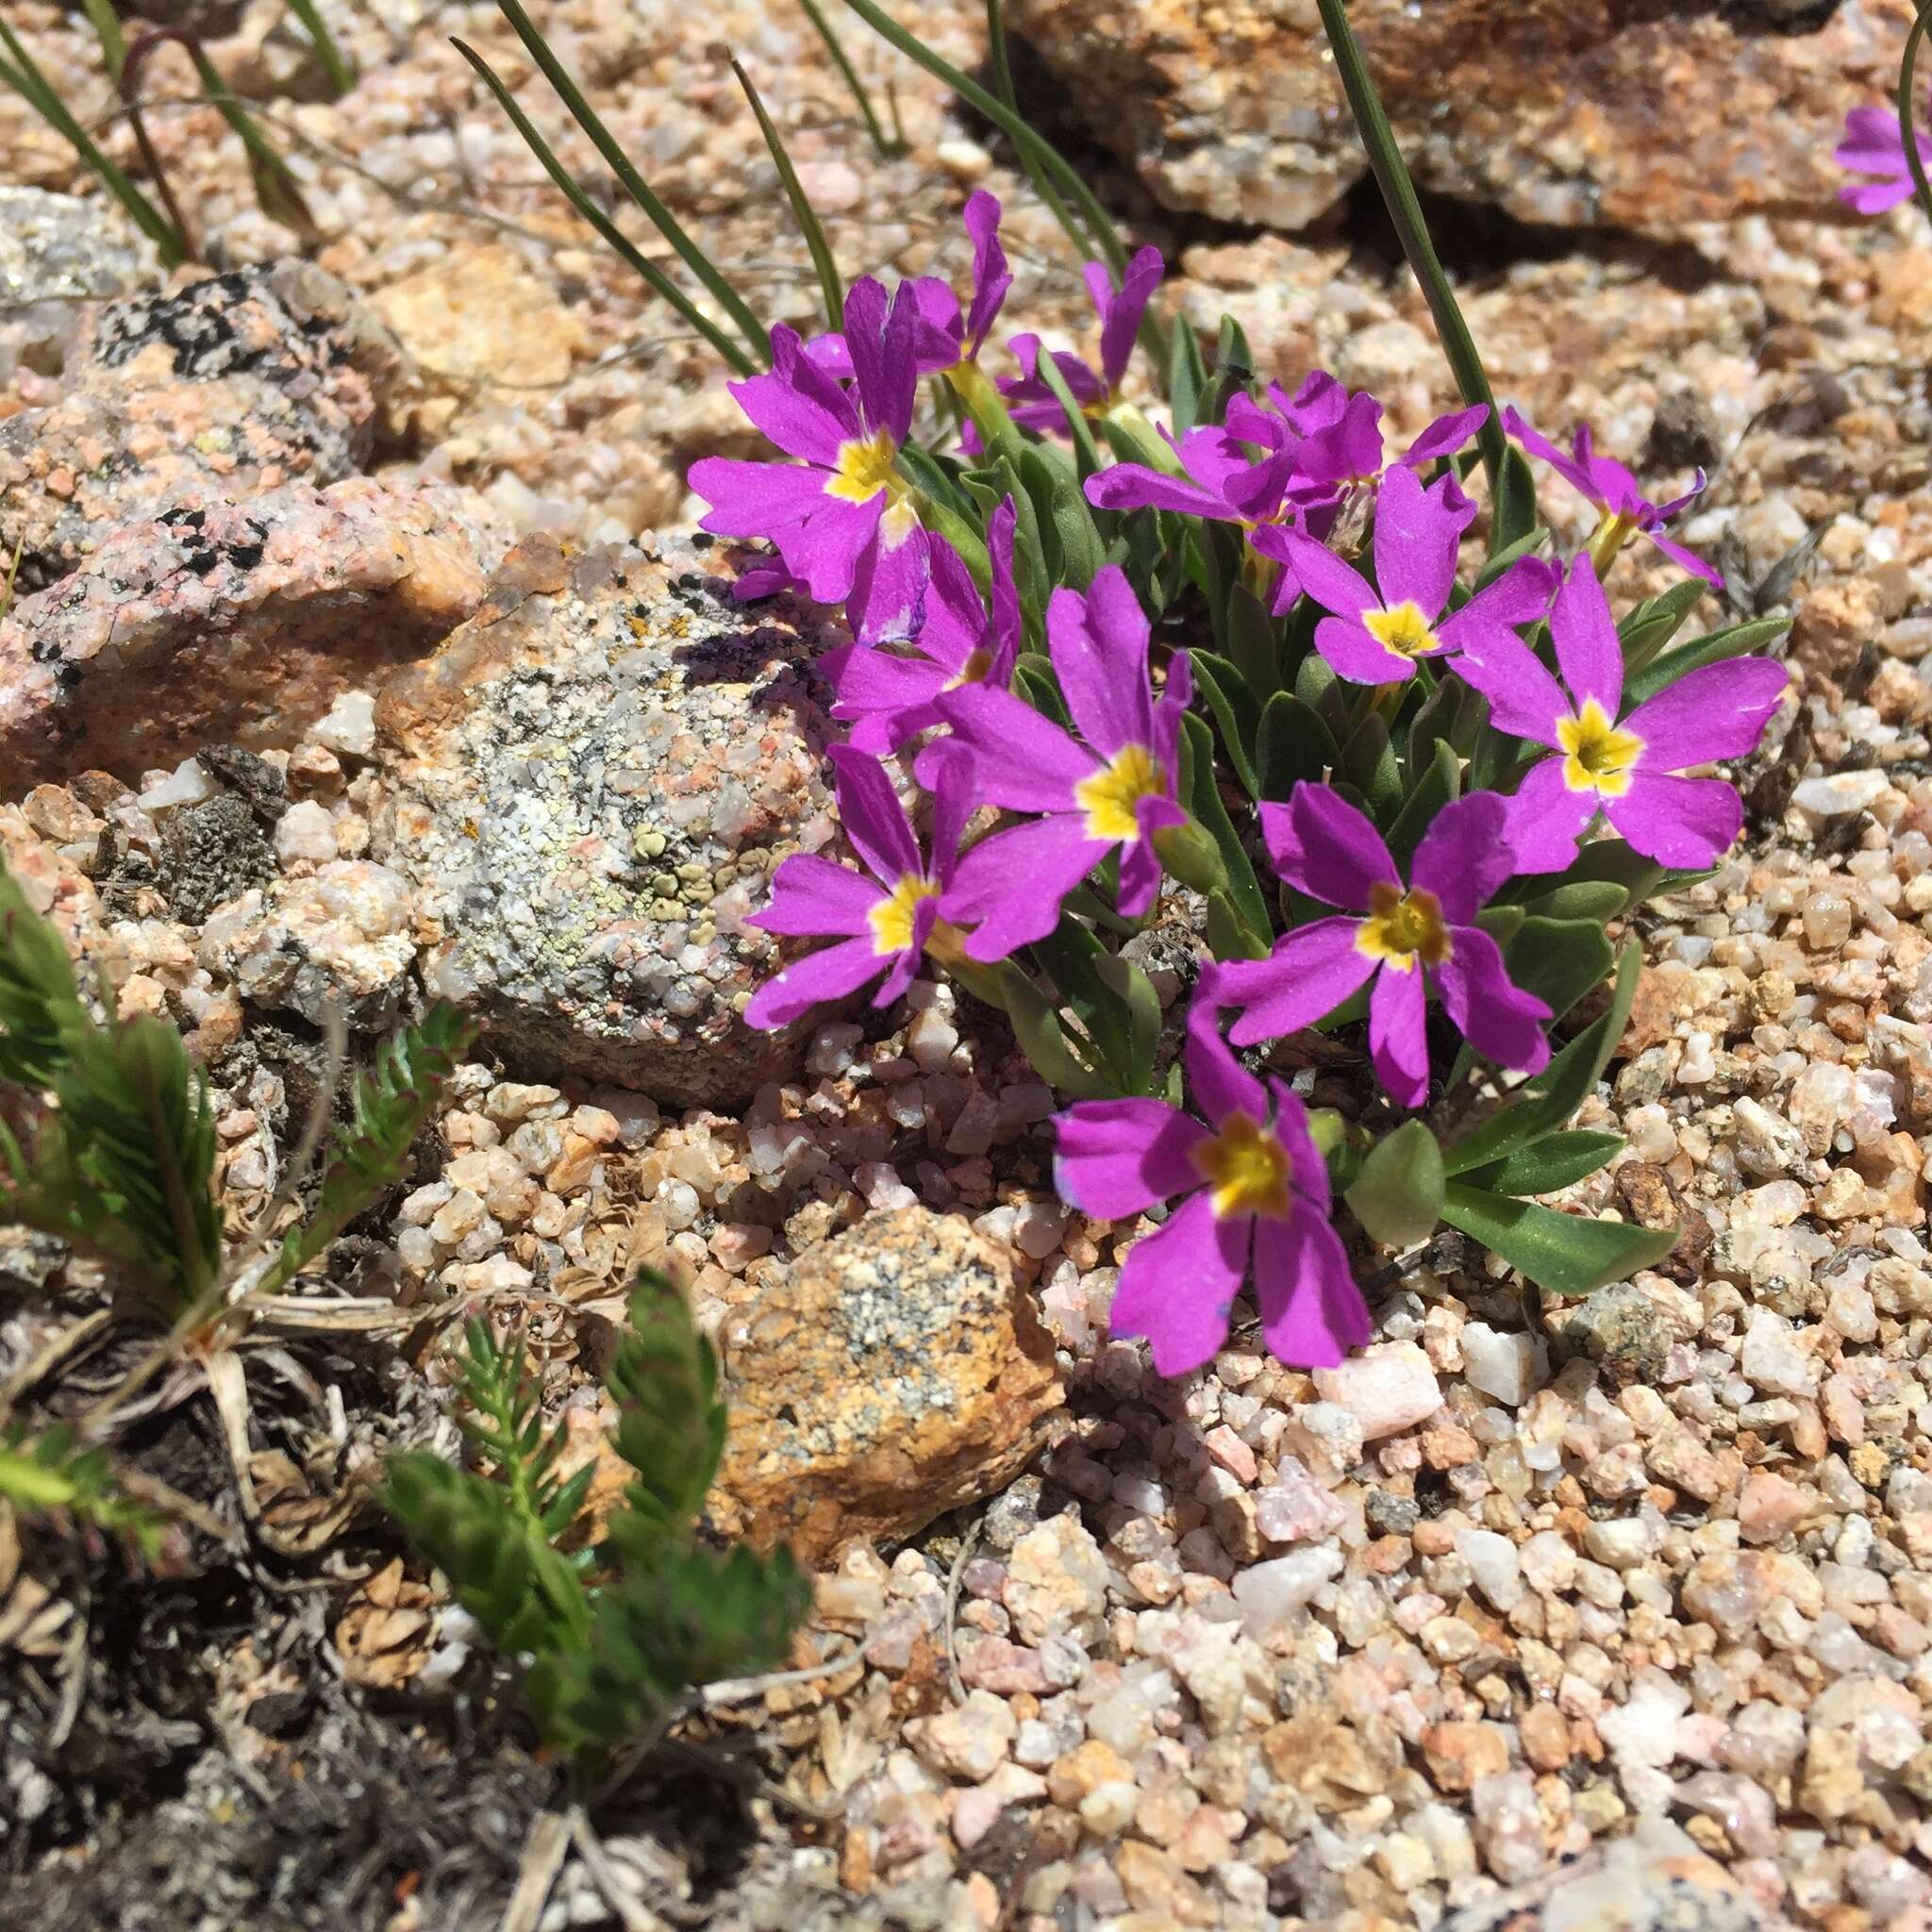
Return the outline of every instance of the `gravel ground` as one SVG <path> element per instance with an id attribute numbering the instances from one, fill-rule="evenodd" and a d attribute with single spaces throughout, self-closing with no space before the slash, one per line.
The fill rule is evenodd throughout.
<path id="1" fill-rule="evenodd" d="M 1280 1368 L 1241 1334 L 1208 1372 L 1166 1385 L 1104 1323 L 1121 1252 L 1140 1229 L 1067 1215 L 1048 1185 L 1050 1095 L 944 988 L 916 983 L 900 1009 L 818 1029 L 799 1075 L 735 1112 L 675 1108 L 575 1075 L 513 1080 L 481 1060 L 458 1074 L 435 1163 L 399 1202 L 366 1274 L 408 1307 L 528 1307 L 554 1397 L 595 1434 L 584 1367 L 637 1262 L 674 1264 L 723 1340 L 791 1261 L 874 1208 L 956 1211 L 1007 1254 L 1058 1344 L 1066 1419 L 1036 1473 L 896 1549 L 851 1548 L 824 1576 L 800 1662 L 858 1651 L 841 1672 L 706 1724 L 762 1752 L 756 1837 L 724 1864 L 663 1824 L 611 1828 L 608 1871 L 567 1863 L 542 1925 L 609 1924 L 612 1885 L 676 1923 L 932 1927 L 1488 1926 L 1572 1857 L 1567 1926 L 1932 1926 L 1932 1282 L 1921 1174 L 1932 1129 L 1932 540 L 1924 376 L 1932 257 L 1910 212 L 1860 231 L 1756 218 L 1661 243 L 1533 233 L 1474 217 L 1444 234 L 1496 382 L 1549 429 L 1587 415 L 1606 445 L 1658 473 L 1719 471 L 1689 538 L 1725 560 L 1743 608 L 1810 533 L 1790 653 L 1803 692 L 1751 774 L 1748 842 L 1716 876 L 1641 916 L 1646 971 L 1624 1052 L 1581 1121 L 1624 1133 L 1627 1152 L 1558 1205 L 1686 1226 L 1665 1268 L 1574 1305 L 1544 1301 L 1451 1238 L 1387 1261 L 1369 1353 L 1319 1376 Z M 329 269 L 367 296 L 416 358 L 372 466 L 386 481 L 471 484 L 514 526 L 590 541 L 678 522 L 683 463 L 742 436 L 708 365 L 558 209 L 442 36 L 514 59 L 491 8 L 387 6 L 349 34 L 366 76 L 350 103 L 279 100 Z M 135 1006 L 172 1012 L 218 1068 L 224 1189 L 243 1217 L 274 1188 L 320 991 L 348 991 L 375 1031 L 426 963 L 425 924 L 406 877 L 368 856 L 389 796 L 364 693 L 269 761 L 292 804 L 262 828 L 199 765 L 0 802 L 0 844 Z M 1078 334 L 1075 269 L 999 161 L 909 72 L 899 75 L 910 154 L 878 163 L 802 20 L 746 4 L 673 17 L 582 5 L 551 8 L 558 43 L 658 184 L 778 315 L 808 316 L 812 284 L 774 210 L 770 171 L 711 43 L 728 40 L 795 114 L 795 150 L 848 270 L 958 263 L 957 205 L 981 178 L 1008 198 L 1023 325 Z M 1364 219 L 1301 242 L 1174 227 L 1107 175 L 1101 185 L 1185 266 L 1180 304 L 1202 324 L 1235 307 L 1271 374 L 1324 360 L 1416 426 L 1450 399 L 1414 301 Z M 325 1633 L 352 1686 L 423 1722 L 465 1642 L 430 1591 L 384 1572 L 334 1594 Z M 223 266 L 294 243 L 254 210 L 205 110 L 170 109 L 156 134 Z M 69 158 L 0 98 L 0 178 L 67 190 Z M 29 0 L 17 12 L 50 71 L 91 75 L 81 18 Z M 276 1681 L 250 1635 L 209 1636 L 242 1708 Z M 0 1356 L 24 1360 L 59 1323 L 8 1304 Z M 919 8 L 923 27 L 970 57 L 976 8 Z M 237 1717 L 252 1763 L 286 1770 L 294 1751 Z M 234 59 L 289 60 L 251 10 Z M 358 1652 L 349 1621 L 375 1607 L 401 1635 Z M 435 1347 L 415 1357 L 417 1397 L 450 1375 Z M 1664 581 L 1636 558 L 1614 588 L 1631 599 Z"/>

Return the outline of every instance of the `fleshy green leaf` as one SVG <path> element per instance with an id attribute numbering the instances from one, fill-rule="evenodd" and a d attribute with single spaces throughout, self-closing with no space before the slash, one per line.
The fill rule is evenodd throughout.
<path id="1" fill-rule="evenodd" d="M 1549 1293 L 1579 1298 L 1607 1283 L 1624 1278 L 1667 1257 L 1678 1239 L 1676 1227 L 1657 1230 L 1563 1214 L 1526 1201 L 1500 1197 L 1458 1181 L 1446 1186 L 1441 1218 L 1482 1243 Z"/>
<path id="2" fill-rule="evenodd" d="M 1471 1172 L 1464 1177 L 1468 1185 L 1500 1195 L 1539 1195 L 1557 1191 L 1596 1172 L 1621 1149 L 1624 1142 L 1620 1135 L 1589 1130 L 1560 1130 L 1488 1166 Z"/>
<path id="3" fill-rule="evenodd" d="M 1321 783 L 1341 759 L 1332 733 L 1319 713 L 1291 692 L 1277 691 L 1264 708 L 1257 735 L 1256 763 L 1260 799 L 1285 803 L 1297 782 Z"/>
<path id="4" fill-rule="evenodd" d="M 1423 1121 L 1411 1118 L 1370 1151 L 1345 1197 L 1369 1237 L 1387 1246 L 1402 1247 L 1425 1239 L 1435 1229 L 1441 1215 L 1445 1184 L 1441 1152 L 1432 1132 Z"/>
<path id="5" fill-rule="evenodd" d="M 1182 800 L 1193 816 L 1215 839 L 1227 871 L 1230 895 L 1240 917 L 1253 934 L 1265 938 L 1273 930 L 1266 905 L 1251 861 L 1220 797 L 1214 775 L 1214 735 L 1205 720 L 1191 712 L 1182 716 L 1184 765 Z"/>
<path id="6" fill-rule="evenodd" d="M 1559 1019 L 1584 995 L 1601 984 L 1614 963 L 1614 952 L 1599 923 L 1593 919 L 1557 919 L 1539 915 L 1526 918 L 1504 949 L 1509 976 L 1520 988 L 1543 1000 Z"/>
<path id="7" fill-rule="evenodd" d="M 1750 620 L 1706 635 L 1662 654 L 1627 679 L 1624 702 L 1626 709 L 1654 696 L 1696 669 L 1705 665 L 1745 655 L 1774 641 L 1790 629 L 1792 620 L 1789 614 Z"/>

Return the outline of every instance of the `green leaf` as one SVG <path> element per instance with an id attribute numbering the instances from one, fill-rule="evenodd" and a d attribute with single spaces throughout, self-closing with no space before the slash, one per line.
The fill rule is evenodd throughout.
<path id="1" fill-rule="evenodd" d="M 1342 746 L 1341 769 L 1365 800 L 1371 816 L 1378 825 L 1388 825 L 1399 811 L 1403 801 L 1401 773 L 1385 721 L 1373 711 L 1359 723 Z"/>
<path id="2" fill-rule="evenodd" d="M 1507 552 L 1537 533 L 1538 516 L 1534 476 L 1522 452 L 1512 444 L 1506 449 L 1496 479 L 1496 493 L 1491 537 L 1491 552 Z"/>
<path id="3" fill-rule="evenodd" d="M 1442 808 L 1458 797 L 1461 765 L 1451 745 L 1438 740 L 1432 760 L 1400 809 L 1386 837 L 1391 853 L 1405 872 L 1413 854 Z"/>
<path id="4" fill-rule="evenodd" d="M 1614 962 L 1614 952 L 1599 923 L 1592 919 L 1562 919 L 1528 916 L 1504 949 L 1510 978 L 1522 989 L 1543 1000 L 1559 1020 L 1580 998 L 1602 983 Z"/>
<path id="5" fill-rule="evenodd" d="M 1214 774 L 1214 737 L 1207 722 L 1191 712 L 1183 715 L 1184 789 L 1183 801 L 1195 819 L 1215 838 L 1227 871 L 1230 897 L 1244 925 L 1264 940 L 1273 930 L 1265 900 L 1245 850 L 1221 799 Z"/>
<path id="6" fill-rule="evenodd" d="M 701 1512 L 724 1446 L 727 1407 L 717 1396 L 717 1363 L 709 1342 L 695 1326 L 677 1287 L 658 1272 L 644 1268 L 637 1276 L 629 1306 L 630 1324 L 614 1354 L 606 1383 L 619 1409 L 612 1440 L 619 1454 L 638 1474 L 625 1492 L 630 1514 L 662 1535 L 684 1534 Z"/>
<path id="7" fill-rule="evenodd" d="M 1145 1093 L 1150 1086 L 1162 1026 L 1162 1015 L 1158 997 L 1147 974 L 1126 958 L 1103 951 L 1095 963 L 1095 970 L 1119 1002 L 1125 1017 L 1124 1082 L 1132 1092 Z"/>
<path id="8" fill-rule="evenodd" d="M 1459 1182 L 1448 1183 L 1441 1217 L 1462 1232 L 1478 1241 L 1545 1291 L 1567 1298 L 1581 1297 L 1608 1282 L 1620 1280 L 1664 1258 L 1676 1244 L 1678 1229 L 1657 1230 L 1563 1214 L 1526 1201 L 1504 1198 Z"/>
<path id="9" fill-rule="evenodd" d="M 1557 1191 L 1596 1172 L 1624 1145 L 1622 1136 L 1615 1134 L 1581 1129 L 1557 1132 L 1490 1165 L 1467 1174 L 1467 1185 L 1503 1195 L 1539 1195 Z"/>
<path id="10" fill-rule="evenodd" d="M 376 1204 L 405 1175 L 411 1143 L 440 1104 L 447 1081 L 475 1035 L 475 1026 L 451 1006 L 438 1002 L 419 1022 L 387 1041 L 355 1089 L 350 1120 L 339 1136 L 315 1205 L 305 1223 L 286 1235 L 275 1261 L 258 1286 L 258 1293 L 280 1291 L 304 1266 L 321 1255 L 352 1221 Z"/>
<path id="11" fill-rule="evenodd" d="M 1369 1153 L 1345 1197 L 1370 1238 L 1389 1247 L 1403 1247 L 1425 1239 L 1439 1224 L 1445 1185 L 1441 1152 L 1433 1134 L 1423 1121 L 1413 1118 L 1400 1125 Z"/>
<path id="12" fill-rule="evenodd" d="M 1256 766 L 1260 799 L 1284 803 L 1298 782 L 1321 783 L 1341 762 L 1341 752 L 1322 716 L 1294 694 L 1281 691 L 1272 697 L 1263 709 L 1257 740 Z"/>
<path id="13" fill-rule="evenodd" d="M 1211 707 L 1230 766 L 1251 797 L 1260 796 L 1253 760 L 1253 748 L 1259 730 L 1260 711 L 1253 694 L 1234 664 L 1211 653 L 1195 648 L 1188 654 L 1194 680 Z"/>
<path id="14" fill-rule="evenodd" d="M 1093 438 L 1091 423 L 1069 389 L 1052 355 L 1041 354 L 1036 361 L 1036 372 L 1058 402 L 1078 458 L 1078 475 L 1082 479 L 1096 473 L 1102 466 L 1099 451 Z"/>
<path id="15" fill-rule="evenodd" d="M 1493 550 L 1477 574 L 1472 591 L 1461 598 L 1461 603 L 1495 581 L 1517 561 L 1537 552 L 1550 533 L 1543 527 L 1535 525 L 1506 545 Z"/>
<path id="16" fill-rule="evenodd" d="M 1172 331 L 1167 383 L 1169 404 L 1175 437 L 1183 436 L 1199 422 L 1198 406 L 1208 383 L 1208 374 L 1196 335 L 1184 317 L 1179 319 Z"/>
<path id="17" fill-rule="evenodd" d="M 1658 595 L 1636 605 L 1617 625 L 1625 663 L 1633 671 L 1647 662 L 1667 644 L 1708 588 L 1702 578 L 1687 577 Z"/>
<path id="18" fill-rule="evenodd" d="M 1554 1057 L 1548 1066 L 1521 1088 L 1509 1102 L 1447 1149 L 1445 1157 L 1446 1173 L 1454 1175 L 1482 1168 L 1560 1129 L 1593 1089 L 1622 1037 L 1635 995 L 1641 964 L 1640 948 L 1627 942 L 1620 956 L 1613 997 L 1607 1010 Z"/>
<path id="19" fill-rule="evenodd" d="M 1626 710 L 1665 690 L 1694 669 L 1747 654 L 1780 638 L 1790 627 L 1792 620 L 1789 614 L 1752 620 L 1713 632 L 1667 652 L 1654 659 L 1627 680 L 1623 703 Z"/>
<path id="20" fill-rule="evenodd" d="M 1578 880 L 1558 884 L 1538 897 L 1522 902 L 1524 913 L 1543 916 L 1557 921 L 1586 920 L 1602 925 L 1624 909 L 1630 896 L 1626 888 L 1608 880 Z"/>
<path id="21" fill-rule="evenodd" d="M 1044 498 L 1042 534 L 1050 533 L 1057 555 L 1054 567 L 1056 581 L 1084 591 L 1105 562 L 1105 548 L 1091 510 L 1070 463 L 1058 452 L 1043 446 L 1029 449 L 1023 462 L 1023 476 L 1038 507 Z"/>

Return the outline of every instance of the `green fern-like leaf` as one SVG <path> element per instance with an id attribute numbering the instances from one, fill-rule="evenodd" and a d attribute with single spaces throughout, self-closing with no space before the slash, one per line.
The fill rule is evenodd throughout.
<path id="1" fill-rule="evenodd" d="M 554 1549 L 541 1527 L 513 1509 L 505 1484 L 413 1451 L 392 1458 L 382 1500 L 423 1555 L 443 1572 L 459 1600 L 505 1653 L 547 1656 L 577 1648 L 590 1640 L 592 1623 L 583 1582 L 573 1565 Z"/>
<path id="2" fill-rule="evenodd" d="M 38 1091 L 49 1088 L 69 1056 L 72 1042 L 90 1028 L 90 1019 L 79 994 L 65 945 L 52 923 L 35 913 L 18 882 L 0 865 L 0 1079 Z"/>
<path id="3" fill-rule="evenodd" d="M 638 1277 L 630 1302 L 631 1328 L 618 1347 L 607 1381 L 620 1412 L 614 1446 L 639 1477 L 625 1492 L 630 1510 L 662 1536 L 684 1532 L 699 1514 L 722 1454 L 726 1424 L 726 1407 L 717 1396 L 717 1363 L 708 1341 L 694 1327 L 680 1292 L 665 1275 L 646 1269 Z"/>
<path id="4" fill-rule="evenodd" d="M 458 1060 L 474 1037 L 474 1025 L 452 1007 L 439 1002 L 420 1021 L 387 1041 L 356 1087 L 350 1119 L 338 1137 L 313 1211 L 303 1224 L 289 1233 L 258 1291 L 276 1292 L 327 1248 L 351 1222 L 377 1202 L 403 1174 L 411 1142 L 436 1107 Z"/>
<path id="5" fill-rule="evenodd" d="M 57 1428 L 31 1438 L 15 1429 L 0 1444 L 0 1497 L 26 1515 L 42 1516 L 62 1512 L 96 1528 L 127 1538 L 150 1560 L 158 1552 L 164 1526 L 159 1518 L 123 1494 L 115 1485 L 106 1456 L 98 1450 L 77 1450 L 69 1429 Z"/>
<path id="6" fill-rule="evenodd" d="M 624 1553 L 618 1579 L 594 1598 L 594 1629 L 589 1643 L 540 1656 L 526 1679 L 526 1696 L 548 1742 L 592 1758 L 650 1733 L 662 1724 L 689 1687 L 770 1669 L 782 1660 L 791 1634 L 808 1607 L 809 1586 L 786 1551 L 762 1558 L 743 1547 L 724 1553 L 701 1544 L 677 1544 L 633 1517 L 613 1522 L 613 1541 Z"/>

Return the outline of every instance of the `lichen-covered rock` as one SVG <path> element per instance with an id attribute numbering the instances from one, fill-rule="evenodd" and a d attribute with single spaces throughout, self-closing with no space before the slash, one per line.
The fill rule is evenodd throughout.
<path id="1" fill-rule="evenodd" d="M 0 625 L 0 769 L 21 786 L 96 767 L 131 780 L 218 739 L 252 749 L 289 744 L 342 693 L 426 651 L 475 610 L 505 540 L 474 495 L 447 488 L 395 491 L 358 478 L 321 491 L 298 483 L 253 497 L 245 506 L 201 500 L 116 528 L 71 576 L 19 601 Z"/>
<path id="2" fill-rule="evenodd" d="M 877 1211 L 808 1252 L 746 1312 L 725 1338 L 732 1424 L 710 1508 L 721 1527 L 763 1545 L 787 1540 L 804 1561 L 817 1563 L 847 1541 L 901 1540 L 945 1512 L 994 1493 L 1012 1480 L 1041 1445 L 1048 1418 L 1063 1400 L 1051 1344 L 1003 1254 L 961 1219 L 917 1207 Z"/>
<path id="3" fill-rule="evenodd" d="M 513 1064 L 615 1082 L 675 1104 L 742 1102 L 794 1061 L 801 1034 L 754 1034 L 739 1017 L 753 990 L 782 962 L 776 942 L 743 921 L 764 902 L 768 872 L 790 852 L 824 846 L 836 831 L 824 760 L 827 691 L 814 660 L 842 631 L 784 600 L 750 608 L 733 604 L 720 551 L 672 543 L 658 555 L 603 547 L 570 558 L 542 537 L 513 552 L 478 615 L 432 658 L 391 680 L 376 708 L 388 786 L 375 824 L 375 855 L 413 877 L 435 954 L 426 966 L 431 988 L 470 1010 Z"/>
<path id="4" fill-rule="evenodd" d="M 1349 13 L 1413 173 L 1425 188 L 1498 204 L 1525 222 L 1659 229 L 1754 213 L 1832 218 L 1842 175 L 1830 158 L 1848 108 L 1890 93 L 1913 0 L 1797 8 L 1767 0 L 1723 7 L 1630 7 L 1618 0 L 1356 0 Z M 1126 158 L 1163 202 L 1224 219 L 1296 229 L 1319 218 L 1368 172 L 1312 0 L 1235 0 L 1206 10 L 1181 0 L 1012 0 L 1008 23 L 1041 53 L 1097 137 Z"/>
<path id="5" fill-rule="evenodd" d="M 32 587 L 74 568 L 117 525 L 193 498 L 244 501 L 293 480 L 324 487 L 359 471 L 370 451 L 378 402 L 403 364 L 400 350 L 341 284 L 307 262 L 286 261 L 97 307 L 80 323 L 56 400 L 0 421 L 0 549 L 23 546 L 22 582 Z"/>

